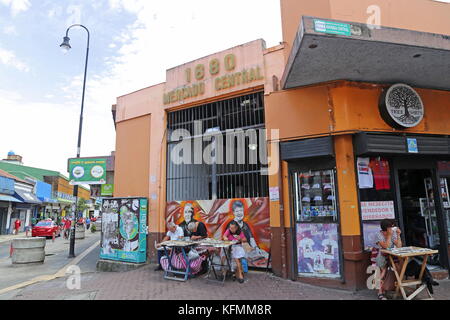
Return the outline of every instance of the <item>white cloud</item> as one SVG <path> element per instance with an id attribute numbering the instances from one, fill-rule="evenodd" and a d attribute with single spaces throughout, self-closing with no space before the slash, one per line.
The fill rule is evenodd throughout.
<path id="1" fill-rule="evenodd" d="M 31 6 L 31 4 L 29 0 L 0 0 L 0 4 L 2 4 L 10 7 L 11 13 L 14 16 L 23 11 L 27 11 Z"/>
<path id="2" fill-rule="evenodd" d="M 15 68 L 20 71 L 26 72 L 30 71 L 30 68 L 25 63 L 18 59 L 13 51 L 8 50 L 0 48 L 0 63 L 5 64 L 3 65 L 11 66 Z"/>
<path id="3" fill-rule="evenodd" d="M 18 35 L 17 31 L 15 27 L 16 26 L 10 25 L 12 26 L 5 26 L 3 29 L 3 33 L 9 35 Z"/>
<path id="4" fill-rule="evenodd" d="M 167 69 L 204 56 L 216 52 L 260 38 L 264 38 L 269 46 L 277 45 L 282 38 L 281 29 L 281 16 L 279 4 L 279 0 L 228 0 L 226 4 L 218 6 L 211 1 L 197 0 L 186 1 L 182 0 L 152 1 L 142 0 L 108 0 L 109 8 L 118 12 L 125 11 L 136 16 L 135 22 L 131 24 L 118 36 L 113 39 L 118 56 L 108 57 L 104 59 L 107 69 L 102 75 L 102 80 L 95 82 L 90 82 L 91 90 L 95 90 L 96 98 L 102 97 L 104 106 L 113 104 L 118 96 L 165 81 L 165 73 Z M 239 14 L 235 9 L 239 7 Z"/>
<path id="5" fill-rule="evenodd" d="M 67 176 L 67 160 L 76 156 L 80 106 L 79 101 L 68 100 L 64 103 L 38 103 L 24 100 L 18 92 L 0 90 L 0 113 L 3 119 L 8 119 L 8 121 L 3 121 L 0 127 L 0 136 L 4 137 L 0 141 L 0 159 L 5 158 L 8 151 L 13 150 L 22 157 L 25 165 L 58 171 Z M 92 105 L 86 105 L 83 127 L 81 149 L 81 156 L 88 156 L 109 155 L 114 148 L 115 133 L 110 110 L 106 109 L 104 113 L 96 114 Z M 17 124 L 21 124 L 18 132 Z"/>
<path id="6" fill-rule="evenodd" d="M 0 129 L 0 135 L 5 138 L 0 140 L 0 157 L 4 158 L 9 150 L 13 150 L 18 154 L 24 156 L 24 164 L 59 171 L 65 175 L 65 164 L 68 158 L 76 155 L 76 141 L 78 126 L 76 121 L 77 117 L 75 110 L 71 111 L 70 107 L 54 104 L 35 103 L 24 101 L 18 93 L 0 91 L 0 112 L 3 119 L 8 119 L 8 121 L 4 121 Z M 20 124 L 20 131 L 17 130 L 17 124 Z M 40 123 L 45 123 L 45 125 L 35 125 Z"/>
<path id="7" fill-rule="evenodd" d="M 260 38 L 265 38 L 269 46 L 278 44 L 281 39 L 281 23 L 279 9 L 279 0 L 264 0 L 263 10 L 256 11 L 255 8 L 261 8 L 261 0 L 228 0 L 226 5 L 220 8 L 202 0 L 178 1 L 108 0 L 109 9 L 135 15 L 135 21 L 126 27 L 120 35 L 112 39 L 110 48 L 115 50 L 116 55 L 101 57 L 103 71 L 94 73 L 93 64 L 89 65 L 84 109 L 83 138 L 81 149 L 82 156 L 109 155 L 115 148 L 115 132 L 110 106 L 115 103 L 117 97 L 164 81 L 167 69 L 227 48 Z M 65 168 L 67 158 L 75 156 L 75 151 L 82 90 L 83 74 L 76 74 L 62 85 L 62 94 L 66 102 L 62 105 L 29 103 L 30 108 L 39 107 L 41 112 L 53 115 L 50 127 L 40 128 L 38 137 L 51 147 L 46 159 L 39 160 L 36 155 L 43 154 L 41 145 L 26 151 L 30 154 L 24 160 L 33 158 L 40 163 L 49 163 L 49 168 Z M 0 140 L 0 150 L 13 150 L 20 154 L 18 147 L 7 145 L 5 139 Z M 26 138 L 19 138 L 20 146 L 24 148 L 28 142 Z M 11 123 L 19 122 L 21 112 L 14 115 Z M 36 111 L 28 117 L 31 125 L 32 117 L 38 115 Z M 92 50 L 90 58 L 99 53 Z M 9 109 L 15 108 L 18 103 L 10 105 Z M 237 15 L 236 7 L 243 13 Z M 0 127 L 0 135 L 6 130 Z M 58 155 L 54 157 L 49 154 Z"/>
<path id="8" fill-rule="evenodd" d="M 63 10 L 62 7 L 58 6 L 53 8 L 49 10 L 48 10 L 47 14 L 48 18 L 51 18 L 49 19 L 60 16 Z"/>

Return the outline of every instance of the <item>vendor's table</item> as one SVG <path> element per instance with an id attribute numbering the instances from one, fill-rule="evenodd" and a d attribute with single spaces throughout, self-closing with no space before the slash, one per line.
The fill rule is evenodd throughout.
<path id="1" fill-rule="evenodd" d="M 433 298 L 426 285 L 422 283 L 422 280 L 426 266 L 428 257 L 439 252 L 438 250 L 416 247 L 402 247 L 404 248 L 382 249 L 381 252 L 388 255 L 393 270 L 397 279 L 396 286 L 396 292 L 395 296 L 398 297 L 399 290 L 405 300 L 411 300 L 415 297 L 422 291 L 425 289 L 429 297 L 429 298 L 423 300 L 432 300 Z M 418 279 L 412 280 L 404 280 L 406 268 L 411 258 L 422 256 L 423 260 L 420 273 Z M 405 291 L 405 287 L 416 287 L 416 289 L 408 296 Z M 401 261 L 398 265 L 394 263 L 394 257 L 397 257 Z"/>
<path id="2" fill-rule="evenodd" d="M 197 246 L 197 244 L 191 241 L 174 240 L 171 240 L 160 243 L 164 247 L 165 254 L 168 258 L 168 269 L 164 273 L 164 278 L 170 280 L 183 281 L 187 281 L 191 275 L 190 264 L 189 260 L 187 256 L 186 250 Z M 186 269 L 182 270 L 176 269 L 172 264 L 172 258 L 175 253 L 181 251 L 183 258 L 186 263 Z M 177 274 L 183 276 L 183 278 L 176 277 Z M 167 248 L 171 249 L 170 255 Z M 168 275 L 172 273 L 172 276 Z"/>
<path id="3" fill-rule="evenodd" d="M 210 281 L 215 281 L 224 284 L 228 271 L 231 271 L 231 253 L 232 245 L 237 243 L 237 241 L 224 241 L 212 239 L 208 238 L 197 242 L 198 244 L 198 248 L 213 249 L 209 250 L 210 254 L 208 254 L 208 263 L 209 267 L 208 273 L 206 279 Z M 219 255 L 220 263 L 214 262 L 214 255 Z M 222 251 L 225 258 L 225 262 L 222 262 L 220 252 Z M 222 278 L 216 268 L 219 267 L 222 274 Z M 214 278 L 211 277 L 211 272 L 214 276 Z"/>

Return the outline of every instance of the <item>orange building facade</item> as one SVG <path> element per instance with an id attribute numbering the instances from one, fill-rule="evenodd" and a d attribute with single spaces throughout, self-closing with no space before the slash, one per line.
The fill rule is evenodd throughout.
<path id="1" fill-rule="evenodd" d="M 204 222 L 211 237 L 220 238 L 231 220 L 238 221 L 250 243 L 246 248 L 250 267 L 263 268 L 270 264 L 275 274 L 282 277 L 328 286 L 355 289 L 365 288 L 371 248 L 382 218 L 394 219 L 403 232 L 402 238 L 407 245 L 427 246 L 439 249 L 439 254 L 432 264 L 437 270 L 448 270 L 449 264 L 450 158 L 450 86 L 446 81 L 444 59 L 450 52 L 450 21 L 434 17 L 450 14 L 450 4 L 420 0 L 397 1 L 363 1 L 329 0 L 311 1 L 281 0 L 283 41 L 278 47 L 266 48 L 263 40 L 256 40 L 167 70 L 166 82 L 118 98 L 115 106 L 116 128 L 115 197 L 141 196 L 149 199 L 149 244 L 161 239 L 166 230 L 166 222 L 173 221 L 183 226 L 192 219 Z M 155 260 L 153 245 L 148 245 L 149 260 Z M 360 55 L 345 49 L 363 48 Z M 406 60 L 412 72 L 399 64 Z M 370 29 L 366 23 L 382 25 Z"/>

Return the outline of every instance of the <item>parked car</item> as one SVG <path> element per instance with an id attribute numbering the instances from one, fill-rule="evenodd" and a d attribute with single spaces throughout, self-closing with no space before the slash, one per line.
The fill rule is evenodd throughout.
<path id="1" fill-rule="evenodd" d="M 59 237 L 61 234 L 61 229 L 54 221 L 50 220 L 43 220 L 39 222 L 32 228 L 32 237 L 53 237 L 53 233 L 55 233 L 55 237 Z"/>

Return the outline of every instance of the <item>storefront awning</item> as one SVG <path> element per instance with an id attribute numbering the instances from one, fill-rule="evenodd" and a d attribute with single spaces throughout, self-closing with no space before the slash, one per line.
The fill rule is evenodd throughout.
<path id="1" fill-rule="evenodd" d="M 58 203 L 67 204 L 72 204 L 75 202 L 73 201 L 61 198 L 57 198 Z"/>
<path id="2" fill-rule="evenodd" d="M 20 203 L 23 202 L 18 199 L 10 195 L 8 195 L 0 194 L 0 201 L 11 202 L 15 202 Z"/>
<path id="3" fill-rule="evenodd" d="M 14 197 L 19 199 L 20 200 L 25 203 L 34 204 L 42 204 L 42 203 L 33 193 L 17 189 L 16 188 Z"/>
<path id="4" fill-rule="evenodd" d="M 405 83 L 414 87 L 450 90 L 450 58 L 450 36 L 446 35 L 427 33 L 401 29 L 382 27 L 372 29 L 365 24 L 309 17 L 303 17 L 291 51 L 290 56 L 282 80 L 282 89 L 287 89 L 338 80 L 345 80 L 387 84 L 394 83 Z"/>
<path id="5" fill-rule="evenodd" d="M 55 199 L 44 197 L 38 197 L 38 199 L 44 203 L 49 204 L 56 204 L 59 202 Z"/>

